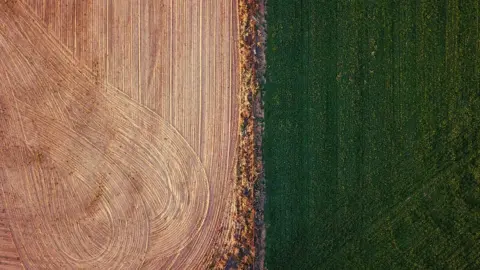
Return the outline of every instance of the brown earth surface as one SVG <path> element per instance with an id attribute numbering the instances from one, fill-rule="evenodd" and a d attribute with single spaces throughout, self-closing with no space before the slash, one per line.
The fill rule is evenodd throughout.
<path id="1" fill-rule="evenodd" d="M 214 253 L 228 244 L 234 185 L 233 168 L 238 130 L 237 91 L 237 2 L 218 0 L 108 0 L 40 0 L 6 1 L 0 1 L 0 169 L 1 196 L 0 207 L 0 269 L 203 269 L 210 265 Z"/>

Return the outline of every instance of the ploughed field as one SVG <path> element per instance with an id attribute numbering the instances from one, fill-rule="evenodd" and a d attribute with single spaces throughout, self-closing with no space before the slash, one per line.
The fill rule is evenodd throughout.
<path id="1" fill-rule="evenodd" d="M 237 28 L 236 1 L 129 1 L 26 0 L 22 1 L 1 1 L 0 6 L 0 181 L 1 186 L 0 217 L 0 269 L 202 269 L 211 263 L 212 256 L 226 236 L 233 183 L 232 177 L 237 126 L 236 98 L 237 80 Z"/>
<path id="2" fill-rule="evenodd" d="M 480 21 L 480 1 L 363 1 L 269 0 L 267 10 L 268 33 L 267 48 L 267 82 L 265 86 L 265 123 L 264 156 L 267 185 L 266 224 L 267 230 L 266 266 L 270 269 L 421 269 L 429 268 L 480 269 Z"/>

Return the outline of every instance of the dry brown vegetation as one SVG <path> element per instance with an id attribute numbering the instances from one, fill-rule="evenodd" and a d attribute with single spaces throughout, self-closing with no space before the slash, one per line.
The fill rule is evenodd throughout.
<path id="1" fill-rule="evenodd" d="M 0 269 L 202 269 L 208 266 L 215 251 L 221 253 L 228 244 L 228 233 L 234 225 L 229 217 L 233 195 L 233 168 L 237 135 L 237 67 L 237 2 L 216 0 L 187 1 L 167 0 L 80 1 L 76 0 L 0 1 L 0 182 L 2 187 L 0 210 Z M 243 181 L 250 183 L 255 175 L 248 174 L 252 150 L 246 148 L 239 161 L 239 170 L 246 173 Z M 239 217 L 251 206 L 251 196 L 239 203 Z M 251 228 L 240 231 L 242 242 L 250 243 Z M 252 126 L 247 126 L 249 135 L 242 137 L 242 148 L 251 138 Z M 248 107 L 242 106 L 242 117 L 249 120 Z M 244 221 L 254 218 L 252 213 Z"/>
<path id="2" fill-rule="evenodd" d="M 263 52 L 265 39 L 264 28 L 264 1 L 252 0 L 239 0 L 239 48 L 240 52 L 239 67 L 240 74 L 239 101 L 239 131 L 236 168 L 237 173 L 234 197 L 235 202 L 233 218 L 234 222 L 234 230 L 232 234 L 232 245 L 229 252 L 225 252 L 217 262 L 214 268 L 223 269 L 228 268 L 249 269 L 261 269 L 263 265 L 264 232 L 263 223 L 263 189 L 258 190 L 259 179 L 263 177 L 263 165 L 261 159 L 261 139 L 263 127 L 257 120 L 263 117 L 263 109 L 260 88 L 260 82 L 263 78 L 264 68 L 264 56 Z"/>

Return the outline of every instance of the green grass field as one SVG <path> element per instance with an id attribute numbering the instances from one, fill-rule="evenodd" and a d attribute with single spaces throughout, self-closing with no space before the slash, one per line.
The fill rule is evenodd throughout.
<path id="1" fill-rule="evenodd" d="M 284 269 L 460 269 L 480 269 L 480 0 L 454 1 L 402 1 L 384 0 L 372 1 L 268 0 L 267 83 L 265 87 L 265 121 L 264 154 L 267 189 L 266 219 L 267 225 L 267 251 L 266 265 L 269 270 Z"/>

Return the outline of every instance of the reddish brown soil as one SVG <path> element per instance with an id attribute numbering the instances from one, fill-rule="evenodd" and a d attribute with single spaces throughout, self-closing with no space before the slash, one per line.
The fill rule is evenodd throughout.
<path id="1" fill-rule="evenodd" d="M 184 0 L 134 1 L 25 0 L 21 1 L 0 1 L 0 111 L 0 180 L 2 191 L 0 210 L 0 268 L 81 269 L 205 269 L 215 252 L 223 252 L 229 245 L 228 233 L 234 228 L 230 218 L 234 184 L 233 173 L 238 117 L 237 101 L 238 63 L 237 2 L 216 0 L 188 1 Z"/>

